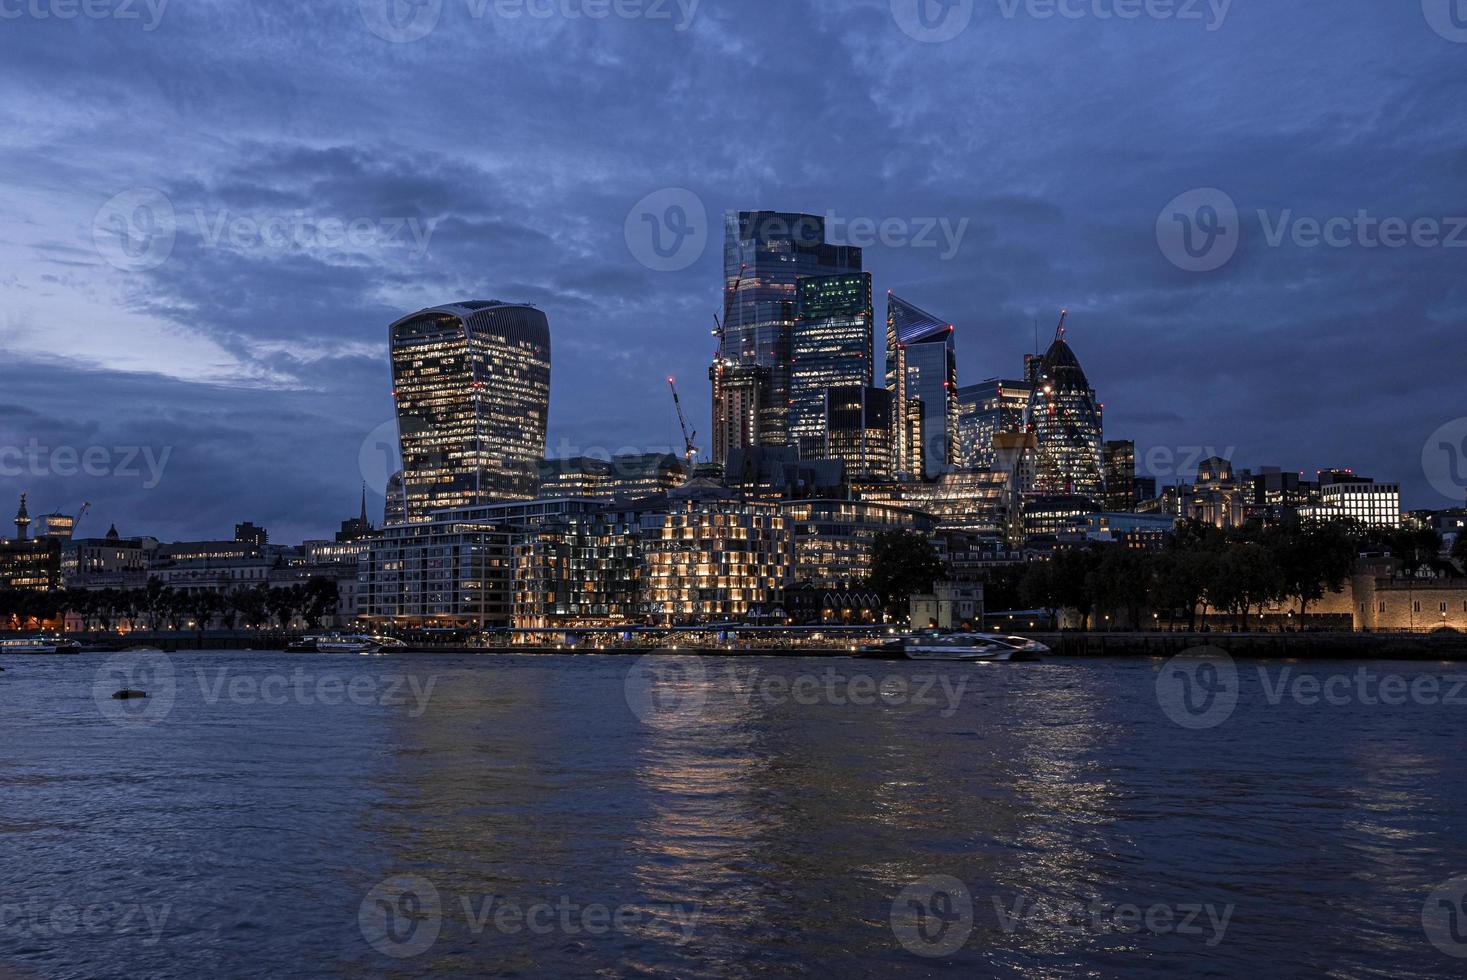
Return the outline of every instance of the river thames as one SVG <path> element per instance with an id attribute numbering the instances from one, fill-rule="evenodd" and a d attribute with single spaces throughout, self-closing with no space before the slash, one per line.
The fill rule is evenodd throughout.
<path id="1" fill-rule="evenodd" d="M 209 652 L 4 659 L 0 698 L 0 977 L 643 976 L 1238 976 L 1428 977 L 1461 974 L 1467 941 L 1467 767 L 1462 760 L 1467 668 L 1435 663 L 1165 663 L 1147 658 L 981 665 L 786 658 L 344 656 Z M 121 686 L 145 687 L 147 700 L 112 700 Z"/>

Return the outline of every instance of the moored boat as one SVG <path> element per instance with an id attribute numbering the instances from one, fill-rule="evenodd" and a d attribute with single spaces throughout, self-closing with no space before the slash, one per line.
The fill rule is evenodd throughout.
<path id="1" fill-rule="evenodd" d="M 0 654 L 33 655 L 72 655 L 79 652 L 80 644 L 73 640 L 57 637 L 36 636 L 32 637 L 18 637 L 0 638 Z"/>
<path id="2" fill-rule="evenodd" d="M 981 662 L 1008 662 L 1036 660 L 1039 653 L 1049 650 L 1045 645 L 1016 636 L 998 637 L 972 633 L 945 633 L 934 631 L 925 631 L 911 634 L 865 649 L 866 656 L 924 661 Z"/>

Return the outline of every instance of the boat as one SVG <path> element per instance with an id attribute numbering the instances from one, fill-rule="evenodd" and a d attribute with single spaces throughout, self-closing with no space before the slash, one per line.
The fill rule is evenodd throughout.
<path id="1" fill-rule="evenodd" d="M 38 636 L 34 637 L 14 637 L 0 639 L 0 654 L 33 655 L 74 655 L 81 650 L 80 644 L 74 640 L 57 637 Z"/>
<path id="2" fill-rule="evenodd" d="M 1021 637 L 1000 637 L 971 633 L 945 633 L 934 631 L 924 631 L 903 636 L 891 641 L 864 649 L 867 656 L 920 661 L 983 662 L 1012 662 L 1037 660 L 1039 653 L 1049 650 L 1044 645 Z"/>
<path id="3" fill-rule="evenodd" d="M 315 651 L 323 653 L 348 653 L 373 654 L 388 649 L 402 647 L 402 643 L 395 639 L 364 634 L 350 634 L 332 633 L 313 638 Z"/>

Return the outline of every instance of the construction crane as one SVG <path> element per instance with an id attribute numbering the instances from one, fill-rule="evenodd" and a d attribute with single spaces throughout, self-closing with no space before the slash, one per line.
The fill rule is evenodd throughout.
<path id="1" fill-rule="evenodd" d="M 84 502 L 78 510 L 73 522 L 72 534 L 75 535 L 76 529 L 81 523 L 83 518 L 89 510 L 91 506 L 90 502 Z"/>
<path id="2" fill-rule="evenodd" d="M 666 380 L 671 392 L 684 442 L 684 457 L 690 476 L 697 451 L 695 444 L 696 432 L 690 434 L 687 422 L 676 386 L 674 377 L 669 376 Z"/>
<path id="3" fill-rule="evenodd" d="M 725 327 L 724 318 L 714 313 L 715 327 L 713 334 L 719 341 L 718 349 L 715 353 L 715 357 L 722 352 Z M 733 288 L 733 294 L 736 298 L 741 290 L 748 264 L 742 264 Z"/>

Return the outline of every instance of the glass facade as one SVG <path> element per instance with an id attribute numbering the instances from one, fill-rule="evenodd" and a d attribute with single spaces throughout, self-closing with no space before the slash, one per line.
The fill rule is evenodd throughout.
<path id="1" fill-rule="evenodd" d="M 825 458 L 844 461 L 846 477 L 853 479 L 889 479 L 892 474 L 892 448 L 893 424 L 890 393 L 883 389 L 861 386 L 843 386 L 826 389 L 822 415 L 826 431 L 826 440 L 823 454 Z"/>
<path id="2" fill-rule="evenodd" d="M 1040 364 L 1029 410 L 1030 427 L 1036 438 L 1035 490 L 1040 494 L 1053 496 L 1074 495 L 1086 497 L 1098 504 L 1104 499 L 1102 406 L 1072 350 L 1062 336 L 1056 338 Z"/>
<path id="3" fill-rule="evenodd" d="M 859 247 L 828 244 L 822 216 L 768 211 L 740 211 L 726 215 L 724 307 L 719 345 L 712 371 L 714 403 L 715 463 L 721 463 L 728 451 L 753 445 L 789 445 L 790 373 L 799 279 L 860 273 L 863 253 Z M 724 403 L 719 367 L 758 366 L 767 372 L 754 378 L 760 387 L 756 399 L 741 395 L 738 407 Z M 757 417 L 752 433 L 724 418 L 734 411 L 747 409 L 753 401 Z"/>
<path id="4" fill-rule="evenodd" d="M 393 378 L 402 459 L 406 516 L 409 521 L 425 520 L 431 510 L 506 500 L 526 500 L 535 496 L 538 461 L 543 457 L 549 405 L 550 341 L 548 322 L 543 312 L 532 307 L 494 302 L 470 302 L 423 311 L 394 323 L 390 329 Z"/>
<path id="5" fill-rule="evenodd" d="M 935 522 L 929 515 L 916 510 L 859 500 L 819 500 L 790 501 L 781 506 L 794 542 L 794 582 L 827 589 L 838 589 L 857 586 L 871 576 L 871 553 L 877 534 L 894 530 L 910 530 L 925 534 L 932 533 Z"/>
<path id="6" fill-rule="evenodd" d="M 1026 381 L 1004 379 L 991 379 L 977 384 L 958 389 L 958 463 L 965 468 L 992 468 L 998 463 L 994 445 L 994 436 L 1002 432 L 1018 432 L 1024 430 L 1024 419 L 1032 389 Z"/>
<path id="7" fill-rule="evenodd" d="M 790 404 L 790 437 L 803 459 L 827 458 L 827 391 L 839 387 L 869 387 L 873 380 L 873 317 L 871 277 L 868 272 L 850 275 L 801 279 L 797 288 L 797 312 L 793 329 Z"/>
<path id="8" fill-rule="evenodd" d="M 892 393 L 894 415 L 899 421 L 895 449 L 898 472 L 935 480 L 956 463 L 958 447 L 958 411 L 954 326 L 888 292 L 886 387 Z M 920 403 L 920 414 L 913 409 Z"/>

